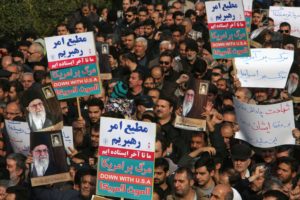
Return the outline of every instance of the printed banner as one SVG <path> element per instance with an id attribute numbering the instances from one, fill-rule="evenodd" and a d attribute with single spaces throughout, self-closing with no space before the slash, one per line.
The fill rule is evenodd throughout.
<path id="1" fill-rule="evenodd" d="M 211 46 L 214 59 L 226 58 L 243 57 L 250 55 L 249 45 L 246 27 L 245 15 L 243 7 L 243 4 L 241 0 L 235 0 L 233 1 L 211 1 L 205 2 L 206 6 L 206 11 L 207 15 Z"/>
<path id="2" fill-rule="evenodd" d="M 288 101 L 286 102 L 269 105 L 258 105 L 246 104 L 241 102 L 234 98 L 234 104 L 240 131 L 236 133 L 235 138 L 237 138 L 245 141 L 256 147 L 263 148 L 275 147 L 280 145 L 295 144 L 295 139 L 292 134 L 292 131 L 295 127 L 294 121 L 293 106 L 292 101 Z"/>
<path id="3" fill-rule="evenodd" d="M 252 12 L 253 0 L 243 0 L 244 11 L 246 23 L 247 31 L 249 33 L 251 32 L 251 28 Z"/>
<path id="4" fill-rule="evenodd" d="M 14 152 L 17 153 L 21 153 L 25 155 L 26 156 L 29 154 L 30 150 L 30 130 L 27 122 L 13 121 L 9 120 L 5 120 L 5 125 L 9 138 L 9 140 Z"/>
<path id="5" fill-rule="evenodd" d="M 31 88 L 23 92 L 23 97 L 21 103 L 25 110 L 25 114 L 29 127 L 32 132 L 55 131 L 60 131 L 63 127 L 63 121 L 62 112 L 60 108 L 59 102 L 51 85 L 46 85 L 41 88 L 37 87 Z"/>
<path id="6" fill-rule="evenodd" d="M 57 131 L 55 132 L 35 132 L 30 135 L 30 147 L 33 161 L 32 161 L 30 170 L 31 184 L 33 187 L 42 185 L 46 185 L 61 182 L 63 182 L 71 180 L 71 177 L 68 171 L 68 168 L 66 160 L 66 154 L 63 140 L 61 131 Z"/>
<path id="7" fill-rule="evenodd" d="M 45 38 L 48 60 L 48 66 L 51 71 L 52 84 L 58 99 L 65 99 L 95 94 L 99 94 L 101 89 L 99 71 L 97 64 L 95 45 L 93 33 L 91 31 L 86 33 L 74 34 L 68 35 L 51 37 Z"/>
<path id="8" fill-rule="evenodd" d="M 300 8 L 298 7 L 284 7 L 274 6 L 270 6 L 269 11 L 269 17 L 270 17 L 274 20 L 275 30 L 274 28 L 275 31 L 279 30 L 279 27 L 280 23 L 284 22 L 288 22 L 291 26 L 291 35 L 296 37 L 300 37 L 300 27 L 299 23 L 300 17 Z"/>
<path id="9" fill-rule="evenodd" d="M 195 82 L 192 87 L 186 90 L 181 108 L 182 112 L 177 114 L 175 119 L 174 126 L 177 128 L 188 130 L 197 131 L 205 131 L 206 129 L 206 121 L 201 114 L 204 112 L 204 107 L 206 106 L 207 102 L 207 97 L 209 86 L 209 82 L 200 80 L 195 80 Z"/>
<path id="10" fill-rule="evenodd" d="M 152 200 L 154 165 L 155 137 L 156 127 L 154 123 L 149 123 L 137 121 L 111 118 L 101 117 L 99 145 L 98 175 L 97 182 L 97 195 L 125 198 L 147 200 Z"/>
<path id="11" fill-rule="evenodd" d="M 241 83 L 242 87 L 270 88 L 284 88 L 286 84 L 287 78 L 294 59 L 294 51 L 281 49 L 269 48 L 265 48 L 261 49 L 257 48 L 258 49 L 251 49 L 251 57 L 235 58 L 234 63 L 237 70 L 237 75 Z"/>
<path id="12" fill-rule="evenodd" d="M 11 144 L 14 152 L 17 153 L 21 153 L 27 156 L 29 154 L 30 150 L 30 130 L 29 126 L 27 122 L 13 121 L 9 120 L 5 120 L 5 124 L 6 128 L 9 138 Z M 66 152 L 69 153 L 68 149 L 67 148 L 69 147 L 74 148 L 73 137 L 73 131 L 71 126 L 64 126 L 62 130 L 62 133 L 64 145 L 66 149 Z"/>

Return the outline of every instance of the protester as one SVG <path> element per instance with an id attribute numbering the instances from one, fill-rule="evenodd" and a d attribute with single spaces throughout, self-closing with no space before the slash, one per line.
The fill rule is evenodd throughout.
<path id="1" fill-rule="evenodd" d="M 0 178 L 9 180 L 7 184 L 0 181 L 0 199 L 48 199 L 54 200 L 59 199 L 86 200 L 96 193 L 96 173 L 95 169 L 99 168 L 99 144 L 101 140 L 100 125 L 102 116 L 155 123 L 158 131 L 151 133 L 155 139 L 155 158 L 153 199 L 180 199 L 184 200 L 201 199 L 255 199 L 259 200 L 288 199 L 295 200 L 300 198 L 299 164 L 297 160 L 300 154 L 300 123 L 299 50 L 300 39 L 294 35 L 298 28 L 289 17 L 281 21 L 266 15 L 265 11 L 272 6 L 284 6 L 288 9 L 300 5 L 298 0 L 270 1 L 254 0 L 252 4 L 252 15 L 249 30 L 246 35 L 252 48 L 278 48 L 293 51 L 294 58 L 289 72 L 282 71 L 275 78 L 268 74 L 251 73 L 245 70 L 239 73 L 248 78 L 260 76 L 263 81 L 272 80 L 275 88 L 265 88 L 258 84 L 253 87 L 244 86 L 231 53 L 225 53 L 220 59 L 216 59 L 216 48 L 212 45 L 222 45 L 218 42 L 214 42 L 215 33 L 208 31 L 211 26 L 208 16 L 212 11 L 206 8 L 206 1 L 186 0 L 159 1 L 121 0 L 119 11 L 113 0 L 113 7 L 100 8 L 84 1 L 79 8 L 68 16 L 61 16 L 64 20 L 51 27 L 53 35 L 43 35 L 43 37 L 59 36 L 63 38 L 72 33 L 80 34 L 90 31 L 95 35 L 96 54 L 101 68 L 107 69 L 111 80 L 101 77 L 101 93 L 72 99 L 60 99 L 59 106 L 46 105 L 45 99 L 39 96 L 40 87 L 52 82 L 54 72 L 49 69 L 47 59 L 52 59 L 42 38 L 37 40 L 35 35 L 20 31 L 21 37 L 11 44 L 1 37 L 0 48 L 1 67 L 0 75 Z M 29 124 L 31 132 L 40 131 L 54 124 L 53 117 L 61 109 L 64 126 L 72 126 L 74 148 L 68 148 L 69 168 L 72 178 L 70 182 L 37 187 L 29 185 L 31 177 L 44 177 L 55 170 L 51 163 L 52 150 L 45 144 L 36 145 L 27 157 L 17 152 L 12 143 L 22 143 L 22 139 L 9 137 L 8 128 L 12 129 L 16 132 L 21 131 L 14 126 L 6 127 L 9 123 L 5 120 L 24 121 Z M 178 127 L 178 114 L 186 124 L 196 119 L 190 114 L 202 109 L 204 113 L 198 113 L 205 125 L 196 131 L 186 130 Z M 276 102 L 285 102 L 291 100 L 294 106 L 283 106 L 276 111 L 268 110 L 268 118 L 252 119 L 249 114 L 256 113 L 261 114 L 266 105 L 272 105 Z M 239 137 L 244 126 L 250 127 L 253 135 L 263 130 L 267 130 L 268 134 L 255 139 Z M 287 141 L 277 140 L 267 141 L 274 131 L 285 126 L 290 127 L 292 131 L 282 132 Z M 289 125 L 283 124 L 275 114 L 280 112 L 285 114 L 289 111 L 293 111 L 294 116 L 290 116 Z M 51 137 L 53 148 L 62 145 L 61 137 Z M 277 57 L 269 57 L 270 75 Z M 54 98 L 54 90 L 47 89 L 45 98 Z M 240 117 L 239 109 L 247 110 L 249 116 Z M 287 78 L 286 84 L 279 88 L 276 83 Z M 229 6 L 224 6 L 221 12 L 235 5 L 231 1 Z M 279 54 L 283 60 L 280 65 L 284 64 L 285 54 Z M 257 110 L 249 106 L 261 106 Z M 271 124 L 265 124 L 265 120 L 270 120 Z M 232 42 L 227 34 L 228 44 Z M 203 106 L 198 103 L 205 99 Z M 242 103 L 237 109 L 236 102 Z M 255 143 L 264 147 L 256 148 Z M 72 79 L 77 76 L 74 70 Z M 103 143 L 110 143 L 106 138 Z M 235 32 L 237 38 L 241 33 Z M 197 101 L 198 94 L 202 98 Z M 66 81 L 61 77 L 60 81 Z"/>

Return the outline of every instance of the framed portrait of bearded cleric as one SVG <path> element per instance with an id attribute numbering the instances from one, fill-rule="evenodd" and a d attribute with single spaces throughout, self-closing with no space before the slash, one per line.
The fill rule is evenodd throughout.
<path id="1" fill-rule="evenodd" d="M 179 111 L 176 116 L 175 121 L 174 123 L 175 127 L 182 129 L 196 131 L 205 131 L 206 129 L 206 119 L 200 115 L 205 111 L 204 108 L 207 103 L 207 96 L 209 87 L 209 83 L 205 81 L 201 80 L 195 80 L 194 84 L 191 84 L 185 92 L 182 101 Z"/>
<path id="2" fill-rule="evenodd" d="M 30 148 L 32 156 L 32 162 L 30 168 L 30 172 L 31 182 L 32 186 L 37 186 L 50 184 L 67 181 L 71 180 L 70 173 L 69 175 L 66 159 L 66 153 L 64 148 L 64 144 L 62 138 L 62 131 L 54 131 L 52 132 L 35 132 L 30 135 Z"/>
<path id="3" fill-rule="evenodd" d="M 21 103 L 31 132 L 52 131 L 57 131 L 63 129 L 63 122 L 62 113 L 59 102 L 53 89 L 51 85 L 47 85 L 42 87 L 33 85 L 34 86 L 25 91 L 21 99 Z"/>

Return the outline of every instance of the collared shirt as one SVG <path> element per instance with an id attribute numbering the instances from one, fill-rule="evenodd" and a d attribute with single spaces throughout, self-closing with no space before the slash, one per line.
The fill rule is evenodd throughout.
<path id="1" fill-rule="evenodd" d="M 193 40 L 197 40 L 198 38 L 202 38 L 202 32 L 194 31 L 196 30 L 191 30 L 187 35 L 187 37 L 193 39 Z"/>

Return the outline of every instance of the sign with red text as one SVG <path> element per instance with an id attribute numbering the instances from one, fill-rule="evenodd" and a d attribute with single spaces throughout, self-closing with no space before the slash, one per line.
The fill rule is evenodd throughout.
<path id="1" fill-rule="evenodd" d="M 251 28 L 252 12 L 253 0 L 243 0 L 244 11 L 246 23 L 247 28 L 247 32 L 249 33 L 251 32 Z"/>
<path id="2" fill-rule="evenodd" d="M 97 195 L 146 200 L 152 200 L 154 165 L 155 141 L 156 125 L 153 123 L 113 118 L 101 117 L 100 124 L 99 153 L 97 183 Z"/>
<path id="3" fill-rule="evenodd" d="M 270 48 L 256 48 L 251 50 L 251 57 L 234 58 L 234 62 L 236 69 L 237 75 L 242 87 L 267 88 L 284 88 L 292 65 L 294 60 L 294 51 L 284 49 Z"/>
<path id="4" fill-rule="evenodd" d="M 45 38 L 46 48 L 47 50 L 48 66 L 51 72 L 52 85 L 59 100 L 95 94 L 100 94 L 100 81 L 99 70 L 97 64 L 95 45 L 93 33 L 88 31 L 87 33 L 83 33 L 60 36 L 49 37 Z"/>
<path id="5" fill-rule="evenodd" d="M 280 103 L 269 105 L 256 105 L 243 103 L 234 98 L 234 104 L 238 122 L 240 129 L 235 135 L 235 139 L 236 138 L 243 140 L 256 147 L 263 148 L 275 147 L 280 145 L 295 144 L 295 139 L 292 134 L 292 130 L 295 128 L 294 119 L 293 106 L 292 101 L 288 101 Z"/>
<path id="6" fill-rule="evenodd" d="M 223 1 L 209 1 L 205 2 L 206 6 L 206 10 L 210 37 L 211 46 L 214 59 L 226 58 L 243 57 L 250 55 L 248 38 L 246 29 L 245 12 L 244 14 L 243 4 L 242 0 L 233 0 L 229 1 L 225 0 Z"/>

